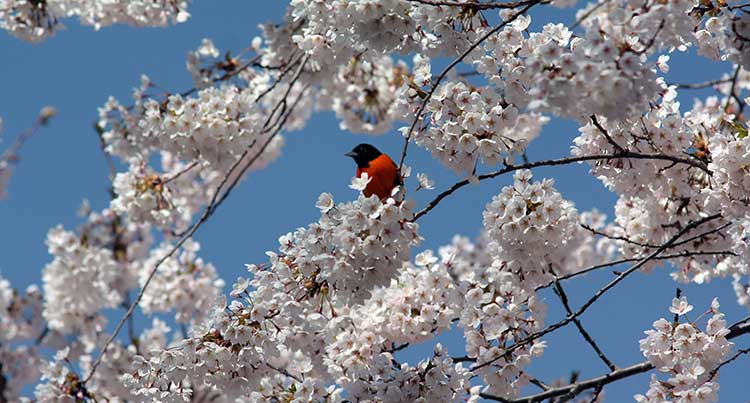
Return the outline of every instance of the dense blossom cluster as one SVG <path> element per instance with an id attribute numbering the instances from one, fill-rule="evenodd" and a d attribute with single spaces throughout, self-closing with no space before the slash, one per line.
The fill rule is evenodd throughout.
<path id="1" fill-rule="evenodd" d="M 116 197 L 110 202 L 113 212 L 127 216 L 132 222 L 147 223 L 164 228 L 174 227 L 178 231 L 184 230 L 190 223 L 193 216 L 203 206 L 209 203 L 221 179 L 221 175 L 216 171 L 199 167 L 198 163 L 186 164 L 174 158 L 168 153 L 162 153 L 162 166 L 166 172 L 160 175 L 138 160 L 133 160 L 127 172 L 118 173 L 113 180 L 113 190 Z"/>
<path id="2" fill-rule="evenodd" d="M 507 270 L 501 257 L 484 242 L 473 244 L 464 238 L 456 237 L 451 245 L 441 248 L 440 253 L 442 264 L 448 267 L 457 279 L 463 297 L 459 323 L 464 330 L 467 356 L 484 367 L 477 371 L 485 383 L 485 392 L 506 398 L 513 398 L 519 394 L 523 386 L 527 385 L 530 378 L 525 369 L 533 359 L 542 355 L 547 342 L 541 341 L 520 345 L 514 345 L 526 336 L 543 327 L 547 306 L 523 280 L 523 276 Z M 515 348 L 505 354 L 506 348 Z"/>
<path id="3" fill-rule="evenodd" d="M 505 102 L 501 93 L 494 87 L 475 87 L 461 81 L 442 84 L 431 97 L 426 109 L 431 115 L 432 125 L 424 132 L 414 136 L 415 143 L 427 149 L 437 159 L 445 165 L 459 173 L 472 174 L 478 162 L 492 166 L 511 158 L 513 153 L 522 154 L 529 142 L 537 136 L 548 119 L 536 113 L 520 113 L 516 107 Z M 427 95 L 414 88 L 408 88 L 406 97 L 419 99 Z M 410 116 L 409 103 L 398 105 L 405 117 Z M 403 130 L 407 134 L 408 127 Z"/>
<path id="4" fill-rule="evenodd" d="M 226 172 L 248 148 L 253 155 L 263 149 L 263 157 L 254 163 L 253 168 L 260 168 L 277 156 L 282 142 L 280 137 L 271 137 L 271 133 L 264 132 L 266 115 L 255 101 L 261 91 L 257 86 L 251 90 L 241 90 L 236 86 L 212 87 L 199 91 L 196 97 L 185 98 L 179 94 L 169 96 L 163 104 L 154 98 L 142 96 L 149 88 L 149 80 L 144 77 L 144 83 L 136 92 L 135 98 L 139 101 L 131 110 L 111 98 L 100 112 L 102 120 L 99 124 L 105 131 L 102 136 L 110 152 L 122 158 L 128 158 L 138 155 L 148 156 L 150 151 L 165 151 L 184 161 L 203 160 L 214 169 Z"/>
<path id="5" fill-rule="evenodd" d="M 90 25 L 97 29 L 111 24 L 127 24 L 140 27 L 147 26 L 165 26 L 171 23 L 178 23 L 186 21 L 190 16 L 187 10 L 188 1 L 182 0 L 106 0 L 1 0 L 0 5 L 0 28 L 7 30 L 12 34 L 24 40 L 31 41 L 40 41 L 50 36 L 63 27 L 60 19 L 70 17 L 78 17 L 80 22 L 85 25 Z"/>
<path id="6" fill-rule="evenodd" d="M 30 286 L 23 294 L 12 289 L 9 281 L 0 276 L 0 330 L 0 373 L 5 379 L 5 387 L 3 391 L 3 395 L 7 401 L 16 401 L 20 398 L 23 386 L 36 381 L 39 377 L 39 370 L 42 360 L 38 351 L 34 346 L 18 345 L 14 342 L 37 338 L 41 335 L 45 324 L 42 315 L 42 292 L 37 286 Z"/>
<path id="7" fill-rule="evenodd" d="M 695 402 L 706 403 L 718 401 L 718 383 L 714 381 L 715 371 L 730 351 L 733 343 L 727 341 L 726 336 L 729 332 L 723 313 L 718 312 L 719 304 L 715 298 L 706 314 L 712 314 L 703 331 L 694 323 L 671 322 L 663 318 L 653 323 L 654 329 L 645 332 L 647 337 L 639 342 L 644 355 L 655 367 L 658 372 L 668 374 L 669 378 L 664 382 L 655 373 L 651 378 L 650 387 L 646 395 L 636 395 L 635 400 L 640 403 L 675 402 L 680 403 Z M 685 297 L 674 299 L 669 311 L 682 318 L 692 310 Z"/>
<path id="8" fill-rule="evenodd" d="M 680 242 L 674 250 L 689 254 L 697 250 L 731 253 L 708 254 L 675 259 L 673 277 L 679 281 L 707 282 L 716 277 L 734 276 L 739 298 L 747 292 L 742 290 L 741 277 L 748 272 L 746 259 L 741 258 L 748 233 L 739 225 L 727 228 L 731 219 L 741 223 L 748 218 L 747 181 L 746 161 L 750 155 L 745 133 L 747 121 L 736 121 L 731 109 L 724 109 L 727 101 L 715 97 L 699 102 L 688 112 L 681 114 L 674 87 L 664 91 L 661 104 L 654 105 L 641 117 L 624 122 L 595 120 L 580 129 L 581 135 L 575 139 L 574 155 L 585 155 L 603 151 L 613 154 L 626 150 L 669 156 L 683 160 L 614 159 L 592 163 L 592 171 L 611 189 L 619 193 L 614 224 L 606 230 L 614 237 L 622 237 L 618 242 L 624 256 L 640 256 L 651 251 L 674 235 L 676 230 L 712 214 L 721 214 L 721 218 L 689 232 L 684 236 L 688 239 L 699 237 L 691 242 Z M 747 72 L 740 70 L 740 86 L 745 86 Z"/>
<path id="9" fill-rule="evenodd" d="M 144 295 L 141 306 L 145 313 L 175 311 L 175 321 L 185 323 L 195 320 L 201 321 L 215 301 L 221 294 L 224 282 L 217 278 L 215 267 L 196 256 L 201 246 L 196 242 L 188 240 L 181 248 L 178 256 L 167 259 L 160 267 Z M 172 245 L 164 244 L 153 249 L 143 263 L 145 267 L 150 269 L 155 266 L 157 261 L 169 253 Z M 139 277 L 139 284 L 143 286 L 150 273 L 146 270 L 142 270 Z"/>
<path id="10" fill-rule="evenodd" d="M 503 259 L 501 270 L 514 273 L 531 289 L 547 283 L 554 278 L 556 272 L 563 274 L 571 273 L 592 263 L 586 259 L 586 255 L 575 253 L 576 249 L 584 245 L 588 239 L 585 231 L 581 226 L 577 211 L 571 202 L 564 199 L 553 187 L 554 181 L 547 178 L 541 182 L 531 182 L 531 172 L 527 170 L 520 170 L 515 173 L 513 185 L 505 187 L 487 206 L 484 212 L 484 227 L 488 242 L 487 247 L 497 256 Z"/>

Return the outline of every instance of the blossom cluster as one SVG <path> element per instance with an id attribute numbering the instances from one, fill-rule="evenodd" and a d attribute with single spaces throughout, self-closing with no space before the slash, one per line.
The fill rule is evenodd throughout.
<path id="1" fill-rule="evenodd" d="M 476 87 L 460 81 L 455 81 L 440 85 L 430 99 L 425 109 L 430 115 L 431 124 L 427 130 L 418 132 L 413 138 L 416 144 L 425 148 L 437 159 L 449 168 L 466 175 L 472 174 L 478 162 L 492 166 L 513 158 L 512 154 L 522 154 L 530 141 L 537 137 L 548 119 L 536 113 L 520 113 L 518 108 L 504 100 L 501 92 L 495 86 Z M 399 102 L 397 106 L 405 119 L 410 115 L 410 104 L 426 96 L 421 90 L 409 87 L 406 91 L 406 103 Z M 407 136 L 409 126 L 401 130 Z"/>
<path id="2" fill-rule="evenodd" d="M 215 267 L 197 256 L 200 246 L 196 241 L 186 241 L 181 247 L 177 256 L 166 259 L 160 266 L 144 294 L 140 305 L 144 313 L 163 312 L 175 311 L 175 320 L 179 323 L 187 323 L 193 321 L 202 322 L 204 316 L 208 310 L 220 296 L 224 283 L 217 275 Z M 142 262 L 146 269 L 139 273 L 139 284 L 142 288 L 150 274 L 148 270 L 155 266 L 157 262 L 169 253 L 173 247 L 170 243 L 165 243 L 151 250 L 149 256 Z"/>
<path id="3" fill-rule="evenodd" d="M 137 103 L 132 110 L 120 104 L 112 97 L 100 111 L 101 121 L 99 125 L 104 131 L 102 137 L 111 153 L 124 159 L 139 155 L 148 156 L 148 151 L 165 151 L 184 161 L 200 159 L 216 170 L 226 172 L 248 148 L 253 155 L 263 150 L 263 158 L 255 162 L 254 168 L 262 167 L 277 156 L 281 145 L 281 140 L 263 132 L 266 115 L 255 101 L 258 91 L 242 90 L 234 86 L 218 88 L 211 87 L 199 91 L 196 97 L 185 98 L 178 94 L 169 96 L 163 104 L 151 97 L 143 97 L 143 93 L 149 88 L 148 79 L 144 79 L 145 83 L 136 93 Z"/>
<path id="4" fill-rule="evenodd" d="M 663 402 L 701 402 L 705 403 L 717 401 L 719 385 L 714 379 L 719 366 L 730 350 L 733 344 L 725 339 L 729 331 L 723 314 L 718 311 L 719 305 L 715 298 L 706 314 L 712 314 L 703 330 L 699 329 L 696 324 L 691 322 L 681 323 L 677 321 L 671 322 L 662 318 L 653 323 L 654 329 L 645 331 L 647 337 L 640 341 L 640 347 L 644 355 L 655 367 L 657 371 L 668 375 L 669 379 L 662 381 L 656 374 L 652 375 L 649 389 L 646 395 L 636 395 L 635 400 L 640 403 Z M 684 316 L 693 309 L 684 296 L 673 300 L 670 311 L 679 318 Z"/>
<path id="5" fill-rule="evenodd" d="M 187 11 L 188 0 L 162 0 L 156 1 L 144 0 L 3 0 L 0 3 L 0 28 L 4 29 L 21 39 L 34 42 L 43 40 L 64 27 L 59 19 L 71 17 L 78 17 L 81 24 L 92 26 L 96 29 L 113 24 L 126 24 L 139 27 L 150 26 L 165 26 L 171 23 L 179 23 L 184 22 L 191 16 Z"/>
<path id="6" fill-rule="evenodd" d="M 546 346 L 546 342 L 537 340 L 527 343 L 519 344 L 526 336 L 542 328 L 548 306 L 537 296 L 535 291 L 526 287 L 521 276 L 506 270 L 500 257 L 491 257 L 489 262 L 461 262 L 471 256 L 472 247 L 460 240 L 456 244 L 441 251 L 444 260 L 453 267 L 464 266 L 467 270 L 460 278 L 465 297 L 459 323 L 464 329 L 467 355 L 483 367 L 476 371 L 485 383 L 485 392 L 510 399 L 519 395 L 522 387 L 529 383 L 529 375 L 524 371 L 532 360 L 542 355 Z"/>
<path id="7" fill-rule="evenodd" d="M 44 322 L 42 316 L 42 292 L 37 286 L 31 286 L 22 294 L 13 289 L 9 281 L 0 276 L 0 330 L 0 375 L 5 377 L 6 386 L 3 391 L 4 398 L 11 402 L 19 399 L 24 385 L 36 381 L 39 376 L 39 368 L 42 362 L 38 351 L 34 346 L 20 345 L 14 342 L 36 338 L 43 334 Z"/>
<path id="8" fill-rule="evenodd" d="M 210 169 L 203 169 L 195 162 L 187 165 L 166 152 L 161 154 L 164 174 L 159 174 L 138 160 L 132 160 L 128 172 L 117 173 L 112 183 L 115 197 L 110 204 L 112 211 L 117 214 L 127 216 L 130 221 L 151 224 L 161 228 L 172 228 L 177 231 L 184 231 L 189 225 L 193 217 L 201 207 L 208 205 L 222 178 L 218 171 Z"/>
<path id="9" fill-rule="evenodd" d="M 43 285 L 19 294 L 0 278 L 0 376 L 13 382 L 0 396 L 16 400 L 24 383 L 43 377 L 35 392 L 37 401 L 274 402 L 477 402 L 482 393 L 513 400 L 531 380 L 530 363 L 544 353 L 547 303 L 538 291 L 616 254 L 635 261 L 657 251 L 669 256 L 675 281 L 700 283 L 731 276 L 739 303 L 750 306 L 750 188 L 748 120 L 738 94 L 750 89 L 748 12 L 723 1 L 605 1 L 582 10 L 580 35 L 561 24 L 548 24 L 533 33 L 530 18 L 508 5 L 493 33 L 485 2 L 468 0 L 448 2 L 388 0 L 292 0 L 283 23 L 262 25 L 262 34 L 237 56 L 220 52 L 209 38 L 186 57 L 195 88 L 168 94 L 144 75 L 129 106 L 111 97 L 100 110 L 98 128 L 104 151 L 128 165 L 125 171 L 112 174 L 112 201 L 101 213 L 86 212 L 86 221 L 77 232 L 55 226 L 46 237 L 52 261 L 43 268 Z M 283 235 L 265 264 L 248 264 L 249 278 L 238 277 L 227 300 L 215 267 L 198 256 L 199 243 L 175 237 L 187 233 L 197 213 L 233 187 L 245 172 L 263 168 L 281 154 L 282 130 L 301 129 L 314 109 L 335 112 L 344 131 L 384 134 L 398 121 L 407 123 L 400 131 L 444 165 L 474 182 L 484 166 L 504 165 L 515 177 L 484 207 L 482 232 L 474 243 L 460 236 L 436 252 L 411 253 L 422 239 L 407 190 L 399 186 L 385 199 L 372 196 L 337 204 L 328 192 L 318 198 L 319 220 Z M 642 352 L 658 372 L 641 402 L 716 401 L 716 371 L 732 345 L 726 339 L 728 329 L 716 302 L 704 331 L 694 322 L 658 320 L 641 343 Z M 140 26 L 185 21 L 187 1 L 0 0 L 0 27 L 28 40 L 41 40 L 59 28 L 58 18 L 75 16 L 96 28 L 117 22 Z M 532 181 L 532 173 L 513 164 L 550 119 L 543 113 L 576 120 L 581 126 L 571 154 L 589 161 L 592 173 L 618 196 L 612 223 L 596 211 L 580 212 L 548 180 Z M 670 69 L 665 52 L 693 47 L 706 57 L 734 61 L 735 74 L 715 87 L 721 95 L 697 102 L 690 111 L 681 112 L 676 89 L 659 76 Z M 139 334 L 133 329 L 106 347 L 108 309 L 126 308 L 139 287 L 139 307 L 144 314 L 168 314 L 182 329 L 181 338 L 161 319 Z M 465 348 L 460 359 L 441 344 L 417 364 L 400 362 L 399 351 L 454 329 L 464 334 Z M 433 75 L 433 67 L 442 57 L 456 58 L 477 71 Z M 684 298 L 676 298 L 670 311 L 682 319 L 693 309 Z M 59 351 L 51 361 L 43 365 L 38 345 Z M 0 197 L 11 167 L 0 160 Z M 362 175 L 350 187 L 362 191 L 371 178 Z M 419 189 L 434 187 L 426 175 L 418 173 Z M 553 6 L 571 5 L 569 0 L 553 0 Z M 96 361 L 98 349 L 107 349 L 101 362 Z M 462 186 L 439 195 L 434 204 Z M 160 168 L 149 165 L 160 156 Z"/>
<path id="10" fill-rule="evenodd" d="M 488 243 L 487 247 L 503 261 L 501 270 L 517 274 L 527 285 L 527 290 L 546 284 L 555 277 L 555 270 L 561 275 L 574 272 L 591 263 L 576 258 L 576 249 L 587 242 L 586 232 L 581 226 L 577 211 L 572 203 L 562 198 L 562 195 L 553 188 L 554 180 L 548 179 L 538 182 L 531 182 L 532 175 L 530 170 L 520 170 L 515 173 L 513 186 L 504 187 L 486 207 L 484 213 L 484 228 Z"/>
<path id="11" fill-rule="evenodd" d="M 580 129 L 580 136 L 575 139 L 574 155 L 579 156 L 602 153 L 615 155 L 624 151 L 664 156 L 663 160 L 615 158 L 591 162 L 592 172 L 609 188 L 620 196 L 615 206 L 615 222 L 604 231 L 618 241 L 620 253 L 627 257 L 644 256 L 672 238 L 680 228 L 713 214 L 722 216 L 686 233 L 683 238 L 692 242 L 677 241 L 669 252 L 686 255 L 671 260 L 676 270 L 671 274 L 676 281 L 703 283 L 717 277 L 734 276 L 739 301 L 747 294 L 742 284 L 742 277 L 748 273 L 743 247 L 747 234 L 741 223 L 750 216 L 750 204 L 747 199 L 747 173 L 744 167 L 749 154 L 745 133 L 748 122 L 734 112 L 738 106 L 726 98 L 711 97 L 697 103 L 687 112 L 680 112 L 676 89 L 671 87 L 662 93 L 661 103 L 652 105 L 643 116 L 624 121 L 593 119 Z M 738 67 L 736 88 L 747 88 L 748 73 Z M 650 262 L 647 267 L 658 266 L 657 262 Z M 729 87 L 719 88 L 728 92 Z"/>

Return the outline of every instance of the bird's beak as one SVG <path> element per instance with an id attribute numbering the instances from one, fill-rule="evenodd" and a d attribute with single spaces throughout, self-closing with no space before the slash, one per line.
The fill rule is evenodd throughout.
<path id="1" fill-rule="evenodd" d="M 344 154 L 344 155 L 349 157 L 354 158 L 357 156 L 357 153 L 353 151 L 351 151 Z"/>

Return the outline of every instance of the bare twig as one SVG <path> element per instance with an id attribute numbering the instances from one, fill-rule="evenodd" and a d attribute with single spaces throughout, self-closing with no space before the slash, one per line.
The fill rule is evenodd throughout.
<path id="1" fill-rule="evenodd" d="M 160 266 L 168 259 L 205 223 L 228 196 L 247 170 L 264 152 L 275 136 L 279 133 L 287 119 L 298 103 L 305 91 L 304 90 L 288 110 L 284 107 L 285 115 L 256 154 L 242 165 L 242 163 L 255 143 L 250 144 L 232 166 L 223 178 L 214 192 L 211 200 L 204 210 L 202 215 L 181 237 L 168 253 L 158 260 L 149 273 L 149 275 L 124 316 L 117 325 L 114 331 L 104 343 L 99 354 L 94 362 L 88 375 L 83 381 L 84 385 L 90 380 L 106 354 L 108 347 L 119 333 L 126 321 L 131 317 Z M 290 83 L 290 88 L 299 77 L 302 67 L 300 67 L 294 78 Z M 226 187 L 221 198 L 218 197 Z M 289 95 L 289 90 L 286 91 L 285 97 Z M 275 126 L 272 126 L 263 130 L 267 130 Z"/>
<path id="2" fill-rule="evenodd" d="M 731 82 L 732 80 L 730 77 L 725 79 L 717 79 L 703 82 L 699 83 L 668 83 L 668 86 L 674 86 L 678 89 L 701 89 L 715 86 L 717 85 Z"/>
<path id="3" fill-rule="evenodd" d="M 625 242 L 631 244 L 643 247 L 656 248 L 660 246 L 652 244 L 636 241 L 626 237 L 622 236 L 615 236 L 602 231 L 597 230 L 593 228 L 588 225 L 581 223 L 581 227 L 594 234 L 600 236 L 613 240 L 617 240 Z"/>
<path id="4" fill-rule="evenodd" d="M 527 0 L 507 2 L 488 2 L 484 3 L 476 1 L 472 2 L 462 2 L 442 0 L 405 0 L 409 2 L 432 6 L 454 7 L 471 9 L 476 10 L 501 9 L 512 9 L 535 2 L 534 0 Z"/>
<path id="5" fill-rule="evenodd" d="M 577 277 L 600 269 L 624 263 L 636 262 L 642 259 L 644 257 L 636 257 L 632 258 L 625 258 L 599 264 L 595 265 L 579 271 L 561 276 L 558 279 L 562 281 Z M 682 251 L 682 252 L 654 257 L 653 260 L 668 260 L 676 258 L 681 258 L 695 256 L 719 256 L 736 255 L 736 253 L 732 251 Z M 540 286 L 535 289 L 537 291 L 554 285 L 554 280 L 545 285 Z M 675 248 L 674 244 L 669 248 Z"/>
<path id="6" fill-rule="evenodd" d="M 574 317 L 573 321 L 575 325 L 584 339 L 594 350 L 598 356 L 611 371 L 615 371 L 616 367 L 613 363 L 604 353 L 583 326 L 580 320 Z M 555 285 L 556 293 L 560 299 L 568 315 L 572 317 L 573 312 L 570 306 L 568 298 L 556 274 L 552 273 L 555 277 Z"/>
<path id="7" fill-rule="evenodd" d="M 711 173 L 703 162 L 696 160 L 661 154 L 645 154 L 629 151 L 624 152 L 613 154 L 601 154 L 572 157 L 568 157 L 551 160 L 543 160 L 517 165 L 511 165 L 497 171 L 481 175 L 476 178 L 480 181 L 496 177 L 511 172 L 523 169 L 528 169 L 546 166 L 552 166 L 565 165 L 583 161 L 600 160 L 631 159 L 648 159 L 670 161 L 691 166 L 696 167 L 708 173 Z M 469 184 L 469 180 L 462 180 L 436 196 L 427 206 L 415 214 L 414 221 L 423 216 L 433 209 L 445 198 L 461 188 Z"/>
<path id="8" fill-rule="evenodd" d="M 22 131 L 15 139 L 13 143 L 6 149 L 0 157 L 0 161 L 6 161 L 6 163 L 16 163 L 19 159 L 18 155 L 23 145 L 42 127 L 46 127 L 50 119 L 55 116 L 57 112 L 54 108 L 47 106 L 42 109 L 35 119 L 31 126 Z"/>
<path id="9" fill-rule="evenodd" d="M 585 390 L 599 388 L 619 380 L 625 378 L 652 370 L 655 367 L 650 362 L 646 361 L 625 368 L 616 370 L 607 374 L 584 381 L 575 383 L 561 387 L 550 389 L 544 392 L 514 400 L 506 399 L 496 396 L 485 394 L 481 397 L 491 400 L 507 403 L 534 403 L 560 396 L 569 395 L 575 395 Z M 725 338 L 732 339 L 744 334 L 750 333 L 750 324 L 746 323 L 742 325 L 730 327 L 730 332 Z M 733 356 L 732 360 L 737 358 Z M 747 354 L 747 352 L 739 354 Z"/>
<path id="10" fill-rule="evenodd" d="M 679 231 L 659 248 L 620 274 L 614 279 L 600 289 L 581 306 L 577 311 L 558 322 L 531 334 L 508 348 L 504 349 L 503 353 L 483 363 L 474 366 L 470 369 L 474 371 L 490 365 L 507 354 L 549 333 L 567 325 L 580 316 L 602 296 L 634 272 L 638 270 L 661 253 L 668 248 L 682 236 L 691 230 L 703 224 L 722 217 L 719 213 L 691 222 Z"/>
<path id="11" fill-rule="evenodd" d="M 711 381 L 722 367 L 734 361 L 742 355 L 750 353 L 750 347 L 745 349 L 741 349 L 736 352 L 733 356 L 726 360 L 722 362 L 715 368 L 709 373 L 708 381 Z"/>
<path id="12" fill-rule="evenodd" d="M 199 161 L 195 160 L 184 168 L 178 172 L 162 181 L 162 184 L 167 184 L 175 180 L 192 169 L 196 166 L 198 165 Z"/>

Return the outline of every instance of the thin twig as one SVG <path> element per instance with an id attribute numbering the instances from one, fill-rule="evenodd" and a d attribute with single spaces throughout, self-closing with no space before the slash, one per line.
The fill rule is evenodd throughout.
<path id="1" fill-rule="evenodd" d="M 290 373 L 289 371 L 283 368 L 279 368 L 272 365 L 268 363 L 265 363 L 269 368 L 283 375 L 293 379 L 299 383 L 303 383 L 304 381 L 303 379 Z"/>
<path id="2" fill-rule="evenodd" d="M 613 240 L 617 240 L 625 242 L 631 244 L 643 247 L 654 248 L 659 247 L 659 245 L 655 245 L 653 244 L 636 241 L 631 239 L 624 236 L 618 236 L 612 235 L 602 231 L 597 230 L 593 228 L 586 224 L 580 223 L 581 227 L 594 234 L 600 236 Z"/>
<path id="3" fill-rule="evenodd" d="M 561 387 L 555 388 L 533 395 L 513 400 L 487 394 L 482 394 L 484 398 L 495 401 L 506 403 L 534 403 L 560 396 L 571 394 L 575 395 L 585 390 L 598 388 L 625 378 L 652 370 L 655 367 L 649 361 L 645 361 L 626 368 L 616 370 L 607 374 L 584 381 L 575 383 Z M 744 334 L 750 333 L 750 324 L 745 324 L 738 326 L 734 326 L 730 328 L 730 332 L 725 338 L 732 339 Z"/>
<path id="4" fill-rule="evenodd" d="M 650 261 L 662 252 L 667 249 L 682 236 L 691 230 L 707 222 L 720 218 L 722 214 L 715 214 L 696 221 L 691 222 L 679 231 L 659 248 L 619 275 L 599 290 L 582 305 L 577 311 L 558 322 L 533 333 L 509 347 L 495 357 L 483 363 L 474 366 L 470 369 L 474 371 L 490 365 L 507 354 L 549 333 L 567 325 L 580 316 L 602 296 L 608 291 L 613 288 L 627 277 Z"/>
<path id="5" fill-rule="evenodd" d="M 603 0 L 598 3 L 594 6 L 585 12 L 571 25 L 570 29 L 572 30 L 579 26 L 582 23 L 592 15 L 597 10 L 608 3 L 611 0 Z"/>
<path id="6" fill-rule="evenodd" d="M 559 277 L 559 280 L 562 281 L 584 275 L 593 271 L 612 266 L 624 263 L 636 262 L 644 257 L 635 257 L 633 258 L 625 258 L 599 264 L 598 264 L 576 272 L 567 274 Z M 682 251 L 682 252 L 654 257 L 653 260 L 671 260 L 669 259 L 697 256 L 736 255 L 736 253 L 732 251 Z M 548 284 L 540 286 L 535 289 L 537 291 L 554 285 L 554 281 L 548 282 Z M 669 248 L 675 248 L 674 244 Z"/>
<path id="7" fill-rule="evenodd" d="M 84 385 L 90 380 L 106 354 L 108 348 L 120 331 L 127 320 L 133 314 L 159 267 L 168 259 L 208 220 L 227 197 L 247 170 L 263 153 L 267 147 L 283 127 L 285 121 L 292 112 L 304 93 L 303 91 L 285 115 L 281 122 L 254 156 L 250 159 L 238 170 L 241 164 L 255 143 L 250 144 L 235 162 L 216 188 L 211 200 L 204 210 L 202 215 L 179 240 L 166 255 L 157 261 L 133 302 L 124 316 L 104 344 L 88 375 L 83 381 Z M 219 197 L 222 191 L 230 180 L 233 179 L 220 199 Z M 300 71 L 290 83 L 290 88 L 299 77 Z M 284 96 L 288 95 L 288 90 Z"/>
<path id="8" fill-rule="evenodd" d="M 199 161 L 195 160 L 183 169 L 176 173 L 172 176 L 163 180 L 161 184 L 168 184 L 168 183 L 173 181 L 180 177 L 182 175 L 189 171 L 193 168 L 198 165 Z"/>
<path id="9" fill-rule="evenodd" d="M 453 7 L 466 8 L 476 10 L 501 9 L 512 9 L 535 2 L 535 0 L 529 0 L 506 2 L 489 2 L 485 3 L 477 2 L 462 2 L 442 0 L 405 0 L 414 3 L 419 3 L 424 5 L 435 6 Z"/>
<path id="10" fill-rule="evenodd" d="M 597 119 L 596 115 L 591 115 L 590 118 L 592 122 L 595 126 L 604 136 L 610 144 L 614 147 L 617 152 L 623 152 L 626 150 L 611 138 L 607 130 L 601 125 Z"/>
<path id="11" fill-rule="evenodd" d="M 733 80 L 730 78 L 726 78 L 724 79 L 719 79 L 711 80 L 699 83 L 668 83 L 667 86 L 674 86 L 678 89 L 703 89 L 708 87 L 712 87 L 717 85 L 731 82 Z"/>
<path id="12" fill-rule="evenodd" d="M 45 107 L 37 116 L 31 126 L 22 131 L 15 139 L 13 143 L 6 149 L 0 157 L 0 161 L 5 161 L 8 163 L 13 163 L 17 162 L 19 158 L 18 155 L 24 144 L 42 127 L 46 127 L 49 121 L 56 113 L 55 109 L 51 107 Z"/>
<path id="13" fill-rule="evenodd" d="M 645 154 L 629 151 L 615 154 L 601 154 L 572 157 L 568 157 L 551 160 L 543 160 L 517 165 L 510 165 L 497 171 L 481 175 L 476 178 L 480 181 L 496 177 L 511 172 L 523 169 L 528 169 L 546 166 L 552 166 L 565 165 L 578 162 L 596 160 L 633 159 L 649 159 L 670 161 L 696 167 L 708 173 L 710 173 L 706 165 L 701 161 L 662 154 Z M 437 196 L 425 207 L 415 214 L 415 221 L 426 214 L 437 206 L 442 200 L 456 191 L 470 183 L 468 180 L 462 180 L 441 193 Z"/>
<path id="14" fill-rule="evenodd" d="M 591 336 L 585 329 L 579 319 L 574 318 L 573 321 L 579 332 L 587 343 L 592 347 L 599 357 L 610 370 L 611 371 L 615 371 L 616 367 L 613 363 L 604 353 Z M 573 312 L 570 306 L 568 298 L 557 276 L 553 273 L 555 277 L 555 288 L 560 299 L 568 315 L 572 317 Z"/>
<path id="15" fill-rule="evenodd" d="M 750 347 L 745 349 L 741 349 L 736 352 L 733 356 L 726 360 L 722 362 L 715 368 L 709 373 L 708 381 L 710 382 L 716 375 L 721 368 L 726 365 L 734 361 L 742 355 L 750 353 Z"/>

